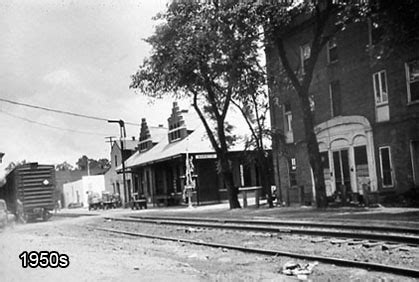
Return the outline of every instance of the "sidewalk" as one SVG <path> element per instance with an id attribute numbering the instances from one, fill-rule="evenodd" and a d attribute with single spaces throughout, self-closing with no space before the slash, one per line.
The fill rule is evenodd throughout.
<path id="1" fill-rule="evenodd" d="M 52 213 L 53 216 L 64 217 L 70 217 L 89 216 L 97 216 L 101 214 L 101 211 L 99 210 L 94 211 L 90 211 L 86 208 L 70 208 L 72 209 L 67 208 L 63 208 L 57 211 L 53 210 Z"/>
<path id="2" fill-rule="evenodd" d="M 185 206 L 163 207 L 152 207 L 150 204 L 147 210 L 132 210 L 128 208 L 121 208 L 115 209 L 90 211 L 86 208 L 68 209 L 63 209 L 52 215 L 62 217 L 95 216 L 115 216 L 126 215 L 165 216 L 204 217 L 248 219 L 302 221 L 331 222 L 352 222 L 364 225 L 372 224 L 377 225 L 403 226 L 415 228 L 419 228 L 419 208 L 415 208 L 393 207 L 389 208 L 383 207 L 370 208 L 360 207 L 336 207 L 324 209 L 319 209 L 304 206 L 300 207 L 275 207 L 270 209 L 266 204 L 263 204 L 257 209 L 250 200 L 248 208 L 236 209 L 230 210 L 227 202 L 218 204 L 194 206 L 192 209 Z"/>
<path id="3" fill-rule="evenodd" d="M 200 206 L 190 209 L 184 206 L 180 207 L 154 208 L 144 211 L 136 211 L 136 215 L 153 216 L 166 216 L 204 217 L 225 218 L 276 220 L 301 221 L 346 222 L 353 222 L 366 225 L 371 224 L 380 225 L 403 226 L 415 228 L 419 228 L 419 208 L 394 208 L 378 207 L 374 208 L 356 207 L 336 207 L 324 209 L 319 209 L 304 206 L 300 207 L 276 207 L 269 209 L 267 205 L 262 205 L 258 208 L 251 205 L 245 209 L 239 209 L 229 210 L 229 203 L 222 203 L 213 205 Z"/>

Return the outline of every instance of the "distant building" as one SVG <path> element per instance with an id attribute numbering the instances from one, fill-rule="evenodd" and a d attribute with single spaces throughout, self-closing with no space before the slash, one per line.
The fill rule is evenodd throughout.
<path id="1" fill-rule="evenodd" d="M 105 181 L 106 191 L 116 194 L 120 195 L 122 203 L 128 203 L 131 198 L 132 189 L 133 185 L 133 178 L 131 174 L 127 171 L 125 177 L 126 185 L 123 184 L 123 178 L 122 171 L 118 172 L 116 170 L 118 166 L 121 166 L 122 162 L 122 156 L 126 160 L 135 153 L 138 148 L 139 144 L 139 140 L 132 136 L 132 139 L 123 141 L 124 146 L 124 150 L 123 155 L 121 149 L 121 141 L 114 141 L 112 144 L 110 156 L 111 167 L 110 168 L 105 175 Z M 149 129 L 153 132 L 165 131 L 167 129 L 160 127 L 152 127 Z"/>
<path id="2" fill-rule="evenodd" d="M 315 128 L 323 165 L 327 194 L 331 199 L 347 190 L 348 200 L 358 200 L 365 190 L 372 192 L 370 196 L 380 201 L 395 201 L 400 196 L 412 189 L 419 193 L 419 44 L 397 55 L 376 60 L 370 54 L 367 47 L 374 44 L 375 29 L 366 22 L 354 23 L 343 31 L 332 37 L 318 58 L 310 88 L 311 110 L 314 114 Z M 272 128 L 281 130 L 286 137 L 286 144 L 273 154 L 279 166 L 279 185 L 282 191 L 283 200 L 289 203 L 299 202 L 300 198 L 293 197 L 296 191 L 302 188 L 307 204 L 313 199 L 312 179 L 304 133 L 303 114 L 297 95 L 292 91 L 285 90 L 280 93 L 274 93 L 275 97 L 271 100 Z M 284 41 L 293 68 L 304 71 L 304 64 L 310 56 L 310 42 L 312 27 L 308 21 L 290 30 Z"/>
<path id="3" fill-rule="evenodd" d="M 65 170 L 61 171 L 55 171 L 56 187 L 56 200 L 60 199 L 64 207 L 65 203 L 66 205 L 63 192 L 63 185 L 66 183 L 73 182 L 79 180 L 81 180 L 83 176 L 87 176 L 89 171 L 85 170 Z M 97 169 L 93 168 L 95 169 L 90 169 L 90 174 L 93 175 L 103 174 L 105 170 L 101 169 L 97 168 Z"/>
<path id="4" fill-rule="evenodd" d="M 72 182 L 66 183 L 63 185 L 64 207 L 68 207 L 71 203 L 72 204 L 80 205 L 84 207 L 88 207 L 88 193 L 91 192 L 100 194 L 105 191 L 105 184 L 104 175 L 91 175 L 89 176 L 84 176 L 79 180 Z"/>

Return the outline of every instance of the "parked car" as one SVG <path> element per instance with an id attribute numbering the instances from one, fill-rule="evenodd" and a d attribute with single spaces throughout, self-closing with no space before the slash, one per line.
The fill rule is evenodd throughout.
<path id="1" fill-rule="evenodd" d="M 83 203 L 69 203 L 68 206 L 69 209 L 81 208 L 83 207 Z"/>

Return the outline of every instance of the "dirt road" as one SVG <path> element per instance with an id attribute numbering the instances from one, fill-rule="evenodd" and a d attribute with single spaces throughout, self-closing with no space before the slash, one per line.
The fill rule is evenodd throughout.
<path id="1" fill-rule="evenodd" d="M 0 233 L 0 281 L 7 281 L 297 281 L 294 277 L 285 276 L 279 273 L 282 265 L 291 259 L 253 255 L 219 249 L 202 247 L 179 243 L 129 237 L 98 231 L 93 228 L 105 221 L 100 217 L 80 217 L 78 218 L 56 218 L 49 222 L 42 222 L 16 226 Z M 374 279 L 383 278 L 381 273 L 371 273 L 364 270 L 344 268 L 320 264 L 309 278 L 318 281 L 338 281 Z M 70 263 L 67 268 L 23 268 L 19 255 L 25 251 L 55 251 L 59 253 L 68 255 Z M 402 277 L 387 275 L 383 277 L 396 280 L 407 281 Z"/>

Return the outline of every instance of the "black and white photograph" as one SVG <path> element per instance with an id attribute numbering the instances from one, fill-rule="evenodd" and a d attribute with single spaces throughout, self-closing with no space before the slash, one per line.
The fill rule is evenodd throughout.
<path id="1" fill-rule="evenodd" d="M 1 0 L 0 8 L 0 281 L 323 281 L 419 281 L 419 1 L 414 0 L 93 0 Z"/>

